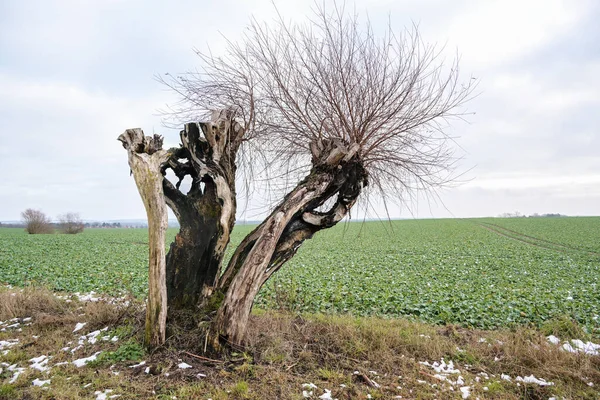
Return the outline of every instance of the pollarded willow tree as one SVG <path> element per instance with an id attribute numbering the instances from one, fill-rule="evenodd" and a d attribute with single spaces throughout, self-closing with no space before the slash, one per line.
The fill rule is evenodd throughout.
<path id="1" fill-rule="evenodd" d="M 416 189 L 436 188 L 451 182 L 455 160 L 453 139 L 444 132 L 450 119 L 465 116 L 464 105 L 475 90 L 472 78 L 461 84 L 457 57 L 446 63 L 437 47 L 423 42 L 416 27 L 396 35 L 389 25 L 379 37 L 369 23 L 363 24 L 339 7 L 331 12 L 319 7 L 310 23 L 303 25 L 286 23 L 282 17 L 272 26 L 252 21 L 240 43 L 229 42 L 224 57 L 197 52 L 202 64 L 200 71 L 160 79 L 180 95 L 180 102 L 171 110 L 179 120 L 204 120 L 208 122 L 185 124 L 179 147 L 163 151 L 161 137 L 145 137 L 140 129 L 128 130 L 119 137 L 129 154 L 129 162 L 148 213 L 150 234 L 150 288 L 147 315 L 147 343 L 152 346 L 164 342 L 167 310 L 192 309 L 201 314 L 216 310 L 211 323 L 212 344 L 242 344 L 253 301 L 263 284 L 294 255 L 302 243 L 319 231 L 334 226 L 346 216 L 363 193 L 400 198 Z M 271 213 L 241 243 L 226 266 L 222 260 L 235 222 L 236 208 L 236 175 L 245 174 L 245 182 L 251 182 L 258 165 L 275 179 L 291 177 L 291 167 L 304 173 L 272 209 Z M 166 204 L 173 210 L 181 227 L 166 256 L 160 250 L 166 224 Z M 190 176 L 192 183 L 187 194 L 179 189 L 183 178 Z M 165 176 L 170 169 L 178 179 L 176 185 Z"/>

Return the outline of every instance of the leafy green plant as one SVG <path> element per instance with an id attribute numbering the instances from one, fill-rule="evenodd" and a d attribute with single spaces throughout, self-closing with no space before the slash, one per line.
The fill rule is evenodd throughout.
<path id="1" fill-rule="evenodd" d="M 115 363 L 129 361 L 138 361 L 142 359 L 145 355 L 145 351 L 142 345 L 133 341 L 131 341 L 122 345 L 115 351 L 104 352 L 100 354 L 95 362 L 101 365 L 109 363 Z"/>

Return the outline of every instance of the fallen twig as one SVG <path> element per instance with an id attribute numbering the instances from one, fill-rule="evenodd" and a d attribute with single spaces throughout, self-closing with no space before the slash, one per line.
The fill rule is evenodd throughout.
<path id="1" fill-rule="evenodd" d="M 198 355 L 185 351 L 183 351 L 183 353 L 191 357 L 201 360 L 214 363 L 222 363 L 225 362 L 221 360 L 217 360 L 205 357 Z"/>

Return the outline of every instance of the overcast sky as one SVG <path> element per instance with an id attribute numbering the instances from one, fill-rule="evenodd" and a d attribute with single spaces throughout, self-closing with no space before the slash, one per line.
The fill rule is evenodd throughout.
<path id="1" fill-rule="evenodd" d="M 153 78 L 157 74 L 185 72 L 200 65 L 192 49 L 223 48 L 224 36 L 236 41 L 252 15 L 260 20 L 271 20 L 275 13 L 269 0 L 172 1 L 112 0 L 7 0 L 0 4 L 0 221 L 17 220 L 24 208 L 39 208 L 53 217 L 71 210 L 90 220 L 145 218 L 145 212 L 127 165 L 127 155 L 115 138 L 127 128 L 140 127 L 147 133 L 164 133 L 167 144 L 177 145 L 179 132 L 163 128 L 158 111 L 175 98 Z M 480 95 L 469 104 L 469 109 L 477 113 L 469 118 L 470 123 L 456 123 L 452 128 L 465 155 L 461 165 L 466 183 L 438 193 L 441 202 L 420 201 L 390 208 L 391 217 L 451 217 L 494 216 L 501 213 L 519 211 L 524 214 L 556 212 L 571 215 L 600 215 L 600 1 L 501 0 L 358 0 L 356 6 L 357 13 L 367 12 L 373 25 L 385 23 L 389 15 L 398 29 L 416 21 L 425 40 L 445 44 L 447 49 L 461 53 L 461 70 L 478 78 Z M 312 1 L 275 1 L 285 17 L 301 20 L 310 13 Z M 255 220 L 257 213 L 238 216 Z"/>

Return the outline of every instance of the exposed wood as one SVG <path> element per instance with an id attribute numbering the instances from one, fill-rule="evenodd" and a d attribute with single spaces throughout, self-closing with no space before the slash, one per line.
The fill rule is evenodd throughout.
<path id="1" fill-rule="evenodd" d="M 314 154 L 313 160 L 316 164 L 310 174 L 291 191 L 275 209 L 268 218 L 244 239 L 234 254 L 219 284 L 220 289 L 226 293 L 213 326 L 214 332 L 213 345 L 218 347 L 220 342 L 225 342 L 231 345 L 238 345 L 243 342 L 246 326 L 255 296 L 268 278 L 293 256 L 303 241 L 311 237 L 316 231 L 333 226 L 343 218 L 354 204 L 362 188 L 366 183 L 366 173 L 360 161 L 355 157 L 356 147 L 349 148 L 340 142 L 320 143 L 312 146 L 319 152 Z M 332 196 L 337 196 L 336 204 L 326 213 L 314 211 Z M 349 160 L 345 156 L 352 154 Z M 331 165 L 332 160 L 338 164 Z"/>
<path id="2" fill-rule="evenodd" d="M 161 171 L 162 164 L 168 159 L 169 153 L 162 149 L 162 137 L 156 135 L 152 138 L 145 137 L 141 129 L 128 129 L 119 138 L 127 152 L 129 165 L 145 207 L 148 220 L 149 242 L 149 284 L 147 304 L 144 341 L 146 346 L 152 348 L 164 344 L 166 335 L 167 301 L 165 248 L 165 234 L 168 224 L 167 208 L 164 199 L 162 182 L 163 178 Z"/>
<path id="3" fill-rule="evenodd" d="M 235 220 L 236 205 L 235 190 L 235 158 L 240 139 L 245 132 L 235 120 L 233 112 L 227 110 L 213 111 L 211 121 L 186 124 L 180 135 L 182 147 L 173 150 L 171 158 L 164 166 L 163 173 L 168 169 L 172 170 L 180 181 L 175 185 L 165 178 L 163 184 L 167 203 L 177 217 L 180 224 L 180 230 L 170 248 L 167 258 L 167 282 L 169 305 L 172 310 L 184 308 L 192 309 L 204 304 L 213 293 L 218 281 L 222 261 Z M 187 194 L 182 193 L 178 186 L 187 174 L 192 178 L 192 186 Z"/>

